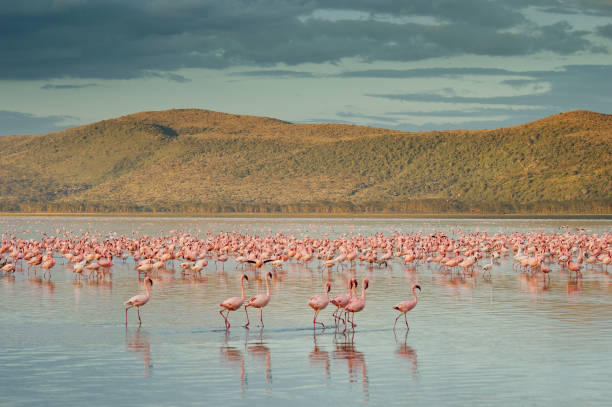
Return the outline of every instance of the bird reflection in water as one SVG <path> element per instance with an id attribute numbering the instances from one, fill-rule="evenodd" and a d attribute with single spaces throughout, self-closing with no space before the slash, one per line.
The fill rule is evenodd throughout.
<path id="1" fill-rule="evenodd" d="M 45 279 L 35 275 L 33 276 L 29 276 L 27 280 L 29 285 L 40 289 L 40 293 L 49 297 L 53 297 L 55 289 L 55 284 L 49 279 Z"/>
<path id="2" fill-rule="evenodd" d="M 148 339 L 148 334 L 139 327 L 135 331 L 133 335 L 129 335 L 129 331 L 126 326 L 126 343 L 128 351 L 137 353 L 143 358 L 144 364 L 144 372 L 146 376 L 150 376 L 152 372 L 153 365 L 152 364 L 150 352 L 150 343 Z"/>
<path id="3" fill-rule="evenodd" d="M 14 282 L 15 284 L 15 276 L 11 274 L 6 274 L 2 276 L 2 280 L 5 285 L 12 285 Z"/>
<path id="4" fill-rule="evenodd" d="M 240 367 L 240 379 L 241 391 L 244 392 L 247 384 L 247 381 L 245 367 L 245 360 L 244 353 L 236 347 L 229 346 L 228 342 L 229 338 L 229 331 L 226 331 L 225 336 L 225 342 L 224 346 L 221 346 L 220 349 L 221 360 L 226 363 L 230 368 Z"/>
<path id="5" fill-rule="evenodd" d="M 545 277 L 540 277 L 539 275 L 527 273 L 522 273 L 520 276 L 520 288 L 524 291 L 528 292 L 532 297 L 536 298 L 540 295 L 547 291 L 551 288 L 550 280 L 544 276 Z"/>
<path id="6" fill-rule="evenodd" d="M 263 341 L 263 326 L 260 330 L 258 337 L 258 340 L 250 342 L 248 339 L 249 335 L 247 331 L 246 339 L 247 345 L 246 349 L 248 353 L 253 359 L 265 362 L 265 377 L 266 383 L 270 384 L 272 383 L 271 360 L 271 355 L 270 350 Z"/>
<path id="7" fill-rule="evenodd" d="M 312 366 L 320 367 L 324 368 L 325 376 L 328 380 L 330 377 L 330 371 L 329 352 L 321 349 L 318 345 L 317 340 L 317 334 L 313 332 L 313 338 L 314 346 L 313 350 L 309 354 L 309 359 Z"/>
<path id="8" fill-rule="evenodd" d="M 582 281 L 582 276 L 578 273 L 575 278 L 569 278 L 567 282 L 567 293 L 568 297 L 576 297 L 581 295 L 583 286 Z"/>
<path id="9" fill-rule="evenodd" d="M 418 373 L 418 367 L 417 354 L 416 350 L 411 347 L 407 345 L 407 340 L 409 331 L 406 331 L 402 342 L 398 341 L 398 337 L 395 336 L 395 340 L 398 345 L 396 352 L 397 355 L 402 359 L 408 360 L 412 366 L 412 379 L 415 380 Z M 395 330 L 393 334 L 395 335 Z"/>
<path id="10" fill-rule="evenodd" d="M 335 349 L 333 352 L 333 360 L 346 360 L 348 370 L 349 382 L 354 383 L 360 380 L 362 384 L 362 389 L 365 401 L 369 400 L 369 381 L 366 368 L 366 363 L 364 354 L 356 350 L 354 342 L 354 332 L 349 332 L 345 334 L 336 332 L 334 339 Z"/>

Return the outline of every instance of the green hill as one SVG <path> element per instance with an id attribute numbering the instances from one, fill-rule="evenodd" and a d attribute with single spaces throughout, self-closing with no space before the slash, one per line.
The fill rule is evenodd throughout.
<path id="1" fill-rule="evenodd" d="M 493 130 L 411 133 L 358 126 L 331 124 L 293 124 L 268 118 L 226 114 L 203 110 L 186 109 L 139 113 L 44 135 L 0 137 L 0 211 L 99 212 L 166 212 L 198 214 L 228 212 L 326 213 L 332 212 L 455 213 L 612 214 L 612 115 L 583 111 L 568 112 L 519 126 Z"/>

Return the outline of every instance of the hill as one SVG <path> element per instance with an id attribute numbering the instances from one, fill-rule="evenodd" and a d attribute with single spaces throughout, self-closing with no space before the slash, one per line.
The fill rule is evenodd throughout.
<path id="1" fill-rule="evenodd" d="M 359 126 L 332 124 L 293 124 L 269 118 L 227 114 L 197 109 L 183 109 L 138 113 L 44 135 L 0 137 L 0 211 L 111 212 L 164 212 L 187 213 L 237 212 L 317 213 L 331 212 L 458 213 L 612 214 L 612 115 L 583 111 L 563 113 L 519 126 L 492 130 L 411 133 Z"/>

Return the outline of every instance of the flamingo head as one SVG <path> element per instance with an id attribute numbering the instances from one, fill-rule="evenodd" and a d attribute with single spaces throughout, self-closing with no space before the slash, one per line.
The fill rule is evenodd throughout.
<path id="1" fill-rule="evenodd" d="M 369 287 L 369 281 L 367 278 L 363 280 L 363 288 L 366 289 Z"/>
<path id="2" fill-rule="evenodd" d="M 351 281 L 351 286 L 354 286 L 356 289 L 358 286 L 358 282 L 356 278 L 352 278 Z"/>
<path id="3" fill-rule="evenodd" d="M 328 293 L 331 291 L 331 284 L 328 282 L 326 282 L 325 285 L 325 292 Z"/>
<path id="4" fill-rule="evenodd" d="M 421 287 L 418 285 L 416 284 L 411 288 L 415 289 L 415 288 L 420 290 L 418 291 L 421 291 Z"/>
<path id="5" fill-rule="evenodd" d="M 145 277 L 144 282 L 150 284 L 152 287 L 153 285 L 153 280 L 149 277 Z"/>
<path id="6" fill-rule="evenodd" d="M 273 277 L 272 273 L 270 272 L 267 273 L 267 278 L 272 279 Z"/>
<path id="7" fill-rule="evenodd" d="M 247 281 L 248 283 L 248 276 L 246 274 L 242 274 L 241 279 L 243 279 Z"/>

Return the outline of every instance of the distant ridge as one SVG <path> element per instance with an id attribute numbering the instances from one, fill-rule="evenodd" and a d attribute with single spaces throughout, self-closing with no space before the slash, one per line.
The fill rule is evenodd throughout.
<path id="1" fill-rule="evenodd" d="M 136 113 L 44 135 L 0 137 L 0 212 L 148 212 L 194 214 L 229 213 L 276 213 L 503 214 L 612 214 L 612 115 L 585 111 L 566 112 L 517 126 L 491 130 L 464 131 L 438 131 L 414 133 L 342 124 L 294 124 L 271 118 L 230 114 L 198 109 L 174 109 Z"/>

